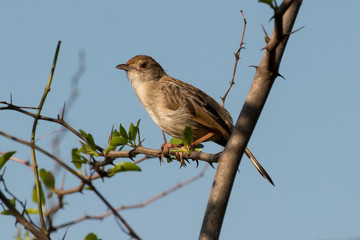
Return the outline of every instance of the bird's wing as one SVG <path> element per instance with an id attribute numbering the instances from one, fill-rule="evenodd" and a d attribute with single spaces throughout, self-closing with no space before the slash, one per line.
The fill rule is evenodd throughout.
<path id="1" fill-rule="evenodd" d="M 193 120 L 199 123 L 205 127 L 216 131 L 221 134 L 227 139 L 228 139 L 233 127 L 232 120 L 230 115 L 225 108 L 224 108 L 212 98 L 202 91 L 196 88 L 191 85 L 176 79 L 171 78 L 167 79 L 167 84 L 165 84 L 161 90 L 169 92 L 163 96 L 166 96 L 165 103 L 169 109 L 176 110 L 181 108 L 185 109 L 191 115 Z"/>

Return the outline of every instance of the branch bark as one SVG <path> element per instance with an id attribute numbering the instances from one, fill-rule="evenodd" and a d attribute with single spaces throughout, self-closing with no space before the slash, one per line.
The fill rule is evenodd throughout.
<path id="1" fill-rule="evenodd" d="M 50 239 L 50 237 L 45 233 L 32 224 L 19 212 L 17 210 L 14 205 L 11 204 L 11 203 L 1 191 L 0 192 L 0 199 L 3 204 L 4 202 L 4 204 L 15 218 L 16 218 L 16 222 L 21 224 L 35 236 L 39 239 L 44 239 L 42 240 Z"/>
<path id="2" fill-rule="evenodd" d="M 200 240 L 218 239 L 220 234 L 221 229 L 232 187 L 242 156 L 269 94 L 274 81 L 279 74 L 278 72 L 281 60 L 289 37 L 302 1 L 300 0 L 286 0 L 277 8 L 275 8 L 274 20 L 275 20 L 273 33 L 265 48 L 265 52 L 261 61 L 257 68 L 253 82 L 233 132 L 225 149 L 219 160 L 218 165 L 203 222 L 199 238 Z"/>

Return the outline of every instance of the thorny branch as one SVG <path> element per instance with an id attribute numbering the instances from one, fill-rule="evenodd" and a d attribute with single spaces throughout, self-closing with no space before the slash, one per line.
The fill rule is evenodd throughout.
<path id="1" fill-rule="evenodd" d="M 173 187 L 149 199 L 141 203 L 132 205 L 124 206 L 120 206 L 116 208 L 116 211 L 120 211 L 130 209 L 140 208 L 144 207 L 161 198 L 197 180 L 201 178 L 204 174 L 207 168 L 207 166 L 205 166 L 199 174 L 181 183 L 180 183 Z M 101 220 L 114 214 L 110 211 L 107 212 L 101 215 L 95 216 L 84 215 L 84 216 L 69 222 L 54 226 L 54 229 L 58 229 L 81 222 L 88 219 L 99 220 Z"/>
<path id="2" fill-rule="evenodd" d="M 302 2 L 302 0 L 285 0 L 278 8 L 275 0 L 274 15 L 274 29 L 270 38 L 266 45 L 264 54 L 262 59 L 257 67 L 253 82 L 246 98 L 246 99 L 231 136 L 224 151 L 220 157 L 213 183 L 213 185 L 208 202 L 199 238 L 201 240 L 206 240 L 219 239 L 221 229 L 227 206 L 238 167 L 247 144 L 253 132 L 274 82 L 279 75 L 279 68 L 282 57 L 293 26 Z"/>
<path id="3" fill-rule="evenodd" d="M 31 140 L 30 144 L 31 152 L 35 182 L 37 197 L 39 216 L 41 224 L 42 231 L 47 235 L 48 234 L 43 213 L 43 209 L 42 206 L 43 206 L 40 189 L 40 178 L 39 174 L 35 148 L 34 149 L 35 142 L 35 138 L 38 121 L 38 117 L 40 114 L 48 94 L 50 90 L 53 77 L 56 66 L 58 56 L 60 49 L 61 41 L 59 41 L 57 45 L 53 62 L 48 81 L 41 99 L 35 116 L 31 133 Z"/>
<path id="4" fill-rule="evenodd" d="M 120 206 L 113 210 L 109 211 L 102 215 L 98 216 L 90 216 L 86 215 L 82 217 L 72 221 L 55 226 L 49 225 L 49 232 L 50 233 L 64 227 L 81 222 L 88 219 L 96 219 L 100 220 L 114 214 L 115 210 L 117 212 L 128 209 L 141 208 L 179 189 L 197 180 L 203 176 L 206 169 L 206 165 L 201 172 L 197 175 L 149 199 L 141 203 L 133 205 L 125 206 Z M 79 186 L 69 189 L 64 190 L 62 185 L 60 189 L 54 188 L 53 192 L 57 195 L 59 201 L 57 205 L 53 207 L 49 211 L 45 212 L 45 216 L 50 224 L 52 223 L 51 216 L 63 207 L 63 197 L 69 194 L 78 193 L 82 191 L 85 185 L 89 185 L 88 183 L 95 179 L 101 178 L 99 174 L 97 174 L 90 176 L 78 176 L 76 172 L 71 172 L 83 181 L 81 183 Z M 37 146 L 35 146 L 36 149 L 49 157 L 53 158 L 57 163 L 62 165 L 65 169 L 69 170 L 70 167 L 67 166 L 54 156 L 42 149 Z M 30 144 L 23 140 L 9 135 L 0 131 L 0 135 L 10 138 L 15 141 L 28 145 Z M 32 222 L 30 222 L 25 225 L 23 225 L 37 236 L 38 233 L 28 226 Z M 17 159 L 11 158 L 16 162 L 27 165 L 25 161 L 15 158 Z M 24 224 L 27 220 L 22 216 L 23 219 L 17 221 Z M 99 194 L 96 189 L 92 187 L 96 194 Z M 6 205 L 11 212 L 13 212 L 13 208 L 10 208 Z M 17 218 L 21 217 L 15 214 Z M 104 202 L 105 200 L 99 196 Z"/>
<path id="5" fill-rule="evenodd" d="M 83 176 L 79 174 L 74 170 L 54 155 L 39 147 L 40 146 L 32 145 L 31 143 L 21 139 L 15 137 L 0 131 L 0 135 L 1 135 L 8 138 L 25 145 L 35 147 L 33 148 L 40 152 L 52 159 L 58 164 L 60 165 L 69 172 L 80 180 L 84 184 L 90 187 L 90 188 L 103 202 L 113 213 L 122 223 L 127 229 L 128 230 L 127 234 L 136 239 L 140 239 L 137 235 L 128 224 L 118 213 L 110 204 L 100 193 L 97 189 L 93 186 L 92 181 Z"/>
<path id="6" fill-rule="evenodd" d="M 243 19 L 244 24 L 242 34 L 240 43 L 239 47 L 237 51 L 234 55 L 235 57 L 235 61 L 232 78 L 229 86 L 223 97 L 220 97 L 222 102 L 222 106 L 224 107 L 226 98 L 228 94 L 232 87 L 235 83 L 234 81 L 237 68 L 238 62 L 240 58 L 240 51 L 243 49 L 245 49 L 245 47 L 243 47 L 244 42 L 244 38 L 247 22 L 242 10 L 240 10 L 241 15 Z"/>
<path id="7" fill-rule="evenodd" d="M 105 156 L 107 157 L 104 161 L 95 163 L 98 167 L 106 165 L 112 164 L 112 160 L 108 158 L 127 158 L 136 156 L 138 154 L 143 154 L 149 156 L 158 158 L 162 153 L 160 149 L 151 149 L 139 146 L 134 149 L 126 151 L 111 151 Z M 193 151 L 190 154 L 184 153 L 184 158 L 204 161 L 210 163 L 208 164 L 216 163 L 219 157 L 219 154 L 211 154 Z M 72 127 L 64 120 L 62 116 L 57 118 L 53 118 L 40 115 L 38 120 L 42 120 L 56 123 L 61 125 L 77 136 L 82 140 L 86 142 L 85 137 L 81 133 L 77 131 Z M 6 101 L 1 101 L 0 104 L 7 105 L 4 107 L 0 107 L 0 110 L 14 110 L 22 113 L 32 117 L 36 115 L 19 107 L 10 103 L 4 102 Z M 105 151 L 102 147 L 96 146 L 97 150 L 104 155 Z"/>

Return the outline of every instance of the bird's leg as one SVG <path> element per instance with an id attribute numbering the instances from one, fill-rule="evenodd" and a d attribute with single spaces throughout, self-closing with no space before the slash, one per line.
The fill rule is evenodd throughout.
<path id="1" fill-rule="evenodd" d="M 209 132 L 209 133 L 205 135 L 199 139 L 195 141 L 191 144 L 191 147 L 195 147 L 201 143 L 207 140 L 216 134 L 213 132 Z"/>
<path id="2" fill-rule="evenodd" d="M 164 137 L 164 142 L 161 147 L 162 153 L 160 157 L 159 156 L 160 166 L 162 162 L 164 157 L 169 156 L 169 153 L 170 149 L 180 147 L 180 145 L 178 145 L 170 143 L 167 142 L 164 131 L 162 129 L 163 139 Z M 183 159 L 181 155 L 180 159 Z M 183 165 L 183 160 L 181 161 L 182 163 Z"/>
<path id="3" fill-rule="evenodd" d="M 169 150 L 173 148 L 177 148 L 181 146 L 179 145 L 168 143 L 167 143 L 164 132 L 163 130 L 163 135 L 165 143 L 161 145 L 162 153 L 160 159 L 160 165 L 161 163 L 161 162 L 164 157 L 169 155 Z M 210 138 L 216 134 L 213 132 L 209 132 L 209 133 L 205 135 L 199 139 L 193 142 L 190 147 L 193 148 L 194 148 L 201 143 L 208 140 Z M 181 161 L 181 166 L 185 165 L 184 164 L 183 152 L 177 152 L 176 154 L 176 158 Z M 199 165 L 198 160 L 195 159 L 197 166 Z"/>
<path id="4" fill-rule="evenodd" d="M 167 143 L 166 136 L 165 137 L 165 133 L 162 129 L 163 139 L 164 137 L 164 143 Z"/>
<path id="5" fill-rule="evenodd" d="M 209 132 L 209 133 L 205 135 L 199 139 L 197 140 L 192 143 L 191 144 L 191 148 L 194 148 L 201 143 L 209 139 L 210 138 L 216 134 L 213 132 Z M 193 159 L 196 161 L 197 165 L 198 168 L 199 163 L 197 159 Z"/>

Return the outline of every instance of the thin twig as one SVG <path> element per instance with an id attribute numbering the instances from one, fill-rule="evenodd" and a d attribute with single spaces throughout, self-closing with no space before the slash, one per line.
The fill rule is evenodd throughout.
<path id="1" fill-rule="evenodd" d="M 128 224 L 117 212 L 105 198 L 98 191 L 93 185 L 91 180 L 89 180 L 85 177 L 79 174 L 74 170 L 54 155 L 48 152 L 40 147 L 36 145 L 16 137 L 12 136 L 1 131 L 0 130 L 0 135 L 1 135 L 8 138 L 20 143 L 24 144 L 28 146 L 33 146 L 37 151 L 41 152 L 45 155 L 52 159 L 57 163 L 62 166 L 62 167 L 82 181 L 85 184 L 91 188 L 91 189 L 103 202 L 124 225 L 127 229 L 128 230 L 127 234 L 136 239 L 140 239 L 130 226 Z"/>
<path id="2" fill-rule="evenodd" d="M 45 234 L 49 234 L 48 233 L 45 222 L 43 213 L 43 209 L 41 195 L 40 182 L 38 168 L 35 151 L 35 137 L 38 120 L 42 109 L 46 99 L 48 93 L 49 93 L 54 73 L 57 61 L 58 54 L 60 49 L 61 41 L 59 41 L 56 49 L 54 58 L 49 78 L 39 105 L 37 109 L 37 112 L 35 116 L 33 125 L 31 133 L 31 150 L 33 165 L 33 170 L 35 177 L 35 183 L 37 195 L 37 199 L 39 215 L 40 220 L 42 228 L 42 230 Z"/>
<path id="3" fill-rule="evenodd" d="M 11 156 L 13 157 L 10 157 L 10 161 L 11 160 L 18 163 L 22 164 L 26 166 L 30 169 L 33 170 L 33 167 L 29 161 L 26 161 L 16 157 Z M 2 155 L 5 153 L 1 151 L 0 150 L 0 155 Z"/>
<path id="4" fill-rule="evenodd" d="M 67 100 L 65 101 L 60 117 L 61 120 L 64 120 L 65 116 L 66 115 L 67 115 L 77 99 L 79 94 L 78 95 L 79 89 L 78 84 L 80 81 L 86 69 L 85 59 L 85 53 L 84 51 L 80 51 L 78 57 L 78 68 L 74 74 L 71 80 L 70 94 Z M 60 143 L 64 137 L 67 133 L 67 131 L 66 131 L 55 135 L 55 136 L 52 141 L 53 150 L 56 155 L 59 155 L 59 147 Z M 66 104 L 66 109 L 65 106 L 65 102 Z"/>
<path id="5" fill-rule="evenodd" d="M 191 183 L 201 178 L 204 174 L 208 166 L 206 165 L 201 171 L 200 173 L 195 176 L 188 179 L 159 194 L 141 203 L 137 204 L 124 206 L 119 206 L 114 210 L 119 211 L 144 207 L 157 200 Z M 93 216 L 85 215 L 75 220 L 64 223 L 54 227 L 54 229 L 58 229 L 78 223 L 87 220 L 102 220 L 107 217 L 113 215 L 113 211 L 109 211 L 101 215 L 95 216 Z"/>
<path id="6" fill-rule="evenodd" d="M 57 117 L 59 118 L 53 118 L 40 115 L 38 116 L 38 120 L 42 120 L 52 122 L 54 122 L 60 125 L 61 125 L 67 129 L 78 137 L 85 142 L 87 142 L 86 138 L 79 132 L 77 131 L 71 126 L 63 119 L 59 116 Z M 0 110 L 14 110 L 18 112 L 20 112 L 26 115 L 30 116 L 34 118 L 36 117 L 36 114 L 30 112 L 22 109 L 17 106 L 12 104 L 13 103 L 8 103 L 4 101 L 3 100 L 0 104 L 4 104 L 8 106 L 4 107 L 1 107 Z M 104 149 L 99 146 L 96 146 L 97 150 L 101 152 L 104 150 Z"/>
<path id="7" fill-rule="evenodd" d="M 240 12 L 242 16 L 244 24 L 241 39 L 240 44 L 238 49 L 236 53 L 234 54 L 235 58 L 235 62 L 233 72 L 232 79 L 228 88 L 226 92 L 223 97 L 220 97 L 222 102 L 222 106 L 224 106 L 226 98 L 230 90 L 235 83 L 234 80 L 238 63 L 238 62 L 240 58 L 240 51 L 246 47 L 243 47 L 244 41 L 243 43 L 246 27 L 247 23 L 246 18 L 245 18 L 242 10 L 240 10 Z"/>
<path id="8" fill-rule="evenodd" d="M 17 211 L 17 210 L 0 190 L 0 199 L 5 205 L 12 214 L 16 219 L 16 221 L 22 224 L 25 228 L 31 232 L 40 239 L 50 239 L 44 232 L 38 229 L 34 226 L 28 221 L 26 219 L 21 213 Z"/>
<path id="9" fill-rule="evenodd" d="M 5 183 L 4 176 L 4 171 L 0 176 L 0 181 L 3 185 L 5 192 L 9 194 L 11 199 L 13 199 L 20 204 L 22 208 L 22 212 L 21 213 L 16 209 L 15 205 L 10 202 L 8 197 L 6 197 L 0 190 L 0 199 L 2 203 L 4 203 L 7 208 L 16 219 L 16 222 L 18 222 L 22 224 L 25 228 L 31 232 L 40 239 L 49 239 L 49 236 L 42 232 L 40 228 L 32 221 L 27 211 L 26 210 L 26 203 L 24 203 L 17 198 L 14 194 L 9 191 Z"/>

